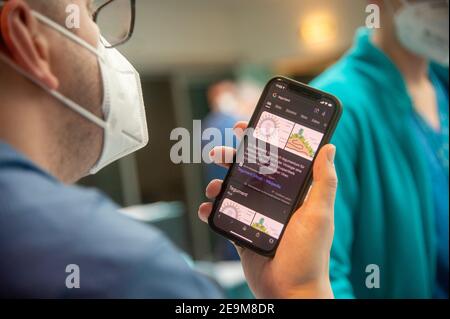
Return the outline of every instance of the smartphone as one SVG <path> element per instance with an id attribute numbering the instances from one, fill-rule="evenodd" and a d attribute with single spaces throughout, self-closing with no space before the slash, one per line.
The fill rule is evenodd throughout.
<path id="1" fill-rule="evenodd" d="M 341 104 L 337 98 L 329 94 L 288 78 L 279 76 L 270 80 L 265 87 L 225 179 L 220 193 L 215 200 L 209 220 L 210 228 L 239 245 L 250 249 L 262 255 L 273 256 L 282 237 L 287 224 L 294 211 L 301 205 L 309 189 L 312 179 L 312 167 L 317 154 L 321 147 L 329 142 L 342 112 Z"/>

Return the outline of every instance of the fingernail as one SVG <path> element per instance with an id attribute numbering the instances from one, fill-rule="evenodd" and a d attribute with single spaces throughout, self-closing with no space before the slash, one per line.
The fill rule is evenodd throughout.
<path id="1" fill-rule="evenodd" d="M 334 164 L 334 161 L 336 152 L 336 148 L 333 144 L 328 151 L 327 154 L 328 161 L 332 164 Z"/>
<path id="2" fill-rule="evenodd" d="M 238 126 L 234 126 L 232 130 L 235 135 L 238 136 L 242 135 L 244 132 L 244 130 Z"/>
<path id="3" fill-rule="evenodd" d="M 222 162 L 222 156 L 223 156 L 221 151 L 215 151 L 215 149 L 213 149 L 210 153 L 210 160 L 214 163 L 218 163 Z"/>

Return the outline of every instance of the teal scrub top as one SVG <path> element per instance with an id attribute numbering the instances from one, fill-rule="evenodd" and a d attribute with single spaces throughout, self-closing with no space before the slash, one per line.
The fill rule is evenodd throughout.
<path id="1" fill-rule="evenodd" d="M 435 220 L 437 236 L 437 259 L 436 286 L 433 297 L 438 298 L 448 298 L 449 264 L 449 181 L 448 177 L 449 159 L 449 141 L 448 108 L 449 103 L 448 94 L 448 88 L 444 88 L 435 76 L 431 72 L 430 77 L 435 89 L 439 113 L 440 125 L 439 131 L 434 129 L 419 115 L 415 115 L 415 127 L 429 164 L 430 176 L 433 182 L 433 195 L 435 215 Z"/>
<path id="2" fill-rule="evenodd" d="M 332 142 L 337 146 L 336 165 L 339 181 L 335 210 L 335 235 L 331 254 L 330 275 L 335 296 L 341 298 L 431 298 L 436 290 L 438 242 L 433 184 L 429 162 L 414 124 L 415 112 L 402 75 L 390 59 L 370 42 L 370 30 L 360 29 L 357 34 L 353 48 L 338 62 L 323 74 L 313 81 L 312 85 L 335 95 L 343 102 L 344 112 Z M 448 88 L 448 68 L 430 64 L 430 71 L 444 88 Z M 441 195 L 448 200 L 448 194 L 442 191 Z M 379 282 L 376 278 L 378 273 L 375 269 L 379 269 Z"/>

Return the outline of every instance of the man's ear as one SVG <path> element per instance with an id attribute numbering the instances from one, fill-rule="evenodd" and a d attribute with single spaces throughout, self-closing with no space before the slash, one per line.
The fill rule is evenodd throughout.
<path id="1" fill-rule="evenodd" d="M 38 22 L 32 14 L 31 9 L 25 1 L 21 0 L 11 0 L 6 1 L 1 11 L 0 22 L 1 33 L 3 40 L 3 51 L 20 67 L 26 72 L 45 85 L 50 89 L 57 89 L 59 85 L 59 81 L 52 72 L 50 64 L 49 44 L 47 38 L 39 33 L 39 27 Z"/>

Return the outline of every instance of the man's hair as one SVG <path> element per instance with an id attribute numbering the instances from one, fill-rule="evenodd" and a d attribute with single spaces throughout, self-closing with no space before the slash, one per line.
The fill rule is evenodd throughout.
<path id="1" fill-rule="evenodd" d="M 64 14 L 65 8 L 70 0 L 25 0 L 33 10 L 39 11 L 40 13 L 51 16 L 52 18 L 56 18 L 57 20 L 61 20 L 61 18 Z M 2 0 L 6 2 L 9 0 Z M 1 6 L 0 9 L 1 11 Z"/>

